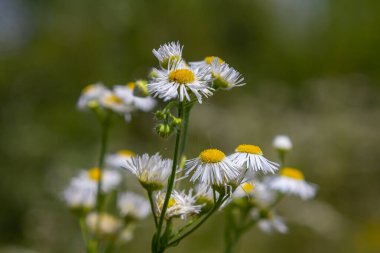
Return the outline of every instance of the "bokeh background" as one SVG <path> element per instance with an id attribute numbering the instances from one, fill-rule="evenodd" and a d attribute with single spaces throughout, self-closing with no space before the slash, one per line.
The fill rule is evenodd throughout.
<path id="1" fill-rule="evenodd" d="M 209 55 L 218 55 L 244 74 L 247 85 L 229 92 L 221 92 L 194 109 L 191 117 L 188 153 L 190 158 L 206 147 L 218 147 L 230 153 L 238 143 L 254 143 L 260 145 L 268 157 L 276 159 L 270 143 L 275 134 L 287 134 L 293 139 L 295 147 L 289 158 L 290 164 L 303 170 L 308 180 L 317 183 L 320 188 L 317 198 L 309 203 L 292 198 L 280 204 L 279 212 L 286 217 L 290 230 L 287 235 L 266 235 L 253 228 L 241 241 L 240 252 L 345 253 L 380 253 L 380 172 L 379 167 L 380 145 L 380 0 L 265 0 L 206 1 L 202 0 L 151 1 L 103 0 L 0 0 L 0 152 L 1 156 L 0 185 L 0 252 L 76 253 L 84 251 L 77 223 L 60 199 L 61 191 L 79 168 L 87 168 L 95 163 L 99 147 L 99 128 L 92 115 L 77 111 L 76 102 L 82 88 L 90 82 L 102 81 L 108 85 L 127 82 L 146 76 L 150 68 L 158 64 L 150 51 L 168 41 L 179 41 L 185 45 L 184 55 L 187 60 L 198 60 Z M 162 141 L 153 132 L 152 114 L 136 114 L 131 123 L 118 122 L 112 129 L 110 151 L 128 147 L 138 153 L 159 151 L 169 156 L 173 147 L 173 139 Z M 169 252 L 222 252 L 223 216 L 218 214 L 196 233 Z M 148 252 L 153 227 L 149 218 L 136 231 L 135 240 L 128 244 L 127 252 Z"/>

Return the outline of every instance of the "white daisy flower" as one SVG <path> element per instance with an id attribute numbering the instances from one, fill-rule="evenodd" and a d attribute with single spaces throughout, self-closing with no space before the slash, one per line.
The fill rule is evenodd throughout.
<path id="1" fill-rule="evenodd" d="M 154 49 L 152 51 L 155 56 L 159 61 L 161 65 L 165 68 L 168 66 L 169 62 L 177 62 L 181 60 L 182 58 L 182 54 L 183 46 L 181 46 L 179 42 L 171 42 L 160 46 L 158 50 Z"/>
<path id="2" fill-rule="evenodd" d="M 148 96 L 143 97 L 134 95 L 134 90 L 137 84 L 133 83 L 129 83 L 126 85 L 116 85 L 114 88 L 115 94 L 120 98 L 127 104 L 131 104 L 134 108 L 145 112 L 151 111 L 156 105 L 156 101 L 152 97 Z"/>
<path id="3" fill-rule="evenodd" d="M 167 180 L 171 172 L 172 166 L 172 160 L 168 159 L 162 159 L 160 155 L 157 153 L 151 157 L 147 154 L 143 154 L 142 156 L 137 156 L 127 160 L 124 168 L 134 174 L 138 179 L 141 185 L 147 190 L 154 191 L 162 189 L 167 182 Z"/>
<path id="4" fill-rule="evenodd" d="M 207 185 L 199 184 L 197 186 L 196 184 L 195 190 L 196 194 L 195 195 L 197 204 L 202 205 L 201 213 L 206 213 L 213 207 L 214 203 L 214 198 L 212 189 Z M 219 194 L 220 193 L 215 192 L 216 196 L 214 197 L 218 198 Z"/>
<path id="5" fill-rule="evenodd" d="M 71 181 L 68 187 L 64 190 L 63 194 L 63 198 L 66 203 L 71 209 L 78 210 L 82 209 L 85 210 L 89 210 L 96 206 L 97 185 L 92 183 L 90 180 L 84 179 L 81 177 L 74 177 Z"/>
<path id="6" fill-rule="evenodd" d="M 77 105 L 79 109 L 84 110 L 93 107 L 99 106 L 100 100 L 109 90 L 101 83 L 94 83 L 96 84 L 91 84 L 87 86 L 83 89 L 80 97 L 78 101 Z"/>
<path id="7" fill-rule="evenodd" d="M 231 67 L 226 63 L 225 62 L 221 63 L 220 64 L 219 59 L 213 59 L 212 63 L 211 64 L 211 69 L 213 80 L 213 87 L 217 89 L 218 88 L 228 90 L 233 89 L 231 88 L 242 86 L 246 84 L 242 82 L 245 80 L 244 79 L 238 71 Z"/>
<path id="8" fill-rule="evenodd" d="M 199 103 L 202 103 L 202 97 L 208 97 L 212 95 L 213 88 L 210 88 L 208 84 L 211 80 L 210 70 L 209 67 L 199 68 L 188 67 L 182 60 L 177 62 L 169 62 L 169 67 L 166 69 L 155 70 L 157 77 L 152 80 L 148 85 L 148 89 L 150 94 L 155 97 L 158 97 L 166 101 L 173 99 L 179 99 L 179 101 L 185 101 L 183 100 L 191 101 L 191 92 L 195 95 Z"/>
<path id="9" fill-rule="evenodd" d="M 134 219 L 140 220 L 145 218 L 149 215 L 150 211 L 150 206 L 149 201 L 148 201 L 143 197 L 137 194 L 131 192 L 127 192 L 121 194 L 118 199 L 118 206 L 121 213 L 124 217 L 128 217 Z"/>
<path id="10" fill-rule="evenodd" d="M 129 242 L 130 241 L 134 238 L 134 233 L 135 225 L 133 224 L 127 224 L 129 225 L 122 229 L 122 230 L 119 234 L 119 238 L 120 242 L 125 243 Z"/>
<path id="11" fill-rule="evenodd" d="M 251 173 L 259 171 L 274 173 L 279 165 L 275 163 L 268 160 L 264 157 L 260 147 L 246 144 L 242 144 L 235 149 L 235 153 L 231 154 L 229 157 L 232 161 L 244 170 Z"/>
<path id="12" fill-rule="evenodd" d="M 281 151 L 288 151 L 292 149 L 292 144 L 291 140 L 288 136 L 284 135 L 276 135 L 273 141 L 273 147 L 278 150 Z"/>
<path id="13" fill-rule="evenodd" d="M 208 185 L 209 186 L 224 186 L 239 177 L 239 171 L 236 165 L 221 151 L 217 149 L 208 149 L 203 151 L 202 151 L 198 157 L 190 160 L 186 161 L 185 165 L 186 175 L 193 174 L 190 181 L 199 181 L 199 183 Z"/>
<path id="14" fill-rule="evenodd" d="M 280 175 L 271 177 L 268 180 L 268 186 L 272 189 L 280 192 L 286 194 L 295 195 L 300 197 L 304 200 L 310 199 L 314 197 L 317 189 L 316 185 L 308 183 L 304 180 L 304 176 L 302 172 L 294 168 L 287 167 L 280 169 Z"/>
<path id="15" fill-rule="evenodd" d="M 95 168 L 92 168 L 87 171 L 81 171 L 78 177 L 82 179 L 83 180 L 87 180 L 94 185 L 98 186 L 97 185 L 100 179 L 102 180 L 102 184 L 101 184 L 103 193 L 104 192 L 108 192 L 118 187 L 121 181 L 121 176 L 118 171 L 113 170 L 103 169 L 102 171 L 97 167 L 93 167 Z"/>
<path id="16" fill-rule="evenodd" d="M 134 109 L 134 108 L 131 103 L 127 103 L 119 96 L 114 92 L 108 91 L 100 98 L 100 105 L 105 108 L 115 112 L 116 113 L 124 115 L 130 115 Z"/>
<path id="17" fill-rule="evenodd" d="M 179 192 L 174 190 L 171 195 L 169 201 L 167 210 L 165 216 L 168 220 L 175 217 L 179 217 L 182 219 L 186 219 L 190 216 L 200 213 L 203 205 L 196 205 L 196 197 L 192 195 L 191 189 L 187 195 L 185 191 Z M 159 193 L 156 197 L 156 202 L 158 209 L 158 217 L 163 206 L 165 197 L 165 193 Z"/>
<path id="18" fill-rule="evenodd" d="M 233 193 L 233 197 L 236 198 L 250 197 L 254 195 L 255 189 L 255 185 L 253 181 L 248 181 L 250 182 L 244 182 L 238 187 L 236 189 Z"/>
<path id="19" fill-rule="evenodd" d="M 99 214 L 94 212 L 89 214 L 86 218 L 86 222 L 87 226 L 92 233 L 99 233 L 100 235 L 107 236 L 111 236 L 116 234 L 122 227 L 122 222 L 111 214 L 105 213 Z"/>
<path id="20" fill-rule="evenodd" d="M 120 150 L 117 152 L 116 153 L 107 155 L 105 160 L 107 167 L 112 168 L 118 169 L 122 168 L 125 164 L 126 160 L 131 158 L 135 156 L 136 154 L 132 151 L 125 149 L 124 150 Z"/>
<path id="21" fill-rule="evenodd" d="M 264 208 L 269 207 L 276 201 L 277 196 L 277 192 L 274 191 L 268 187 L 268 185 L 262 182 L 260 182 L 256 181 L 254 185 L 254 201 L 260 206 Z"/>
<path id="22" fill-rule="evenodd" d="M 205 59 L 201 61 L 189 62 L 189 65 L 192 66 L 199 68 L 201 68 L 207 66 L 211 66 L 212 62 L 216 59 L 216 60 L 218 64 L 222 64 L 224 61 L 220 58 L 216 56 L 208 56 L 204 58 Z"/>

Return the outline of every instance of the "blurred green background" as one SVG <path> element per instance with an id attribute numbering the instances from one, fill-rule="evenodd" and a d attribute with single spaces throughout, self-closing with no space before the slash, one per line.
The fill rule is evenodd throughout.
<path id="1" fill-rule="evenodd" d="M 219 55 L 243 74 L 248 85 L 228 92 L 221 92 L 194 109 L 191 117 L 188 153 L 191 158 L 202 149 L 213 146 L 231 152 L 239 143 L 253 143 L 261 146 L 268 158 L 276 159 L 270 143 L 275 134 L 287 134 L 293 139 L 295 147 L 289 158 L 290 164 L 303 170 L 308 180 L 321 186 L 316 200 L 306 202 L 291 198 L 281 204 L 279 211 L 287 220 L 291 231 L 286 235 L 266 235 L 253 228 L 241 241 L 240 252 L 279 252 L 306 253 L 323 252 L 346 253 L 357 252 L 370 253 L 380 252 L 380 172 L 379 168 L 380 118 L 380 0 L 264 0 L 207 1 L 203 0 L 150 1 L 102 0 L 0 0 L 0 152 L 1 156 L 0 185 L 0 252 L 84 252 L 78 224 L 60 199 L 61 191 L 78 169 L 94 165 L 99 147 L 99 129 L 92 115 L 77 111 L 76 102 L 82 88 L 90 82 L 102 81 L 109 85 L 128 82 L 147 75 L 151 67 L 158 65 L 150 50 L 166 42 L 179 40 L 184 46 L 184 58 L 197 61 L 208 55 Z M 119 122 L 114 126 L 111 136 L 110 151 L 128 147 L 138 153 L 159 151 L 168 156 L 172 153 L 172 139 L 163 141 L 153 134 L 152 113 L 135 115 L 130 125 Z M 222 252 L 223 216 L 219 214 L 188 239 L 168 252 Z M 153 227 L 149 218 L 136 231 L 135 240 L 128 244 L 127 252 L 148 252 Z"/>

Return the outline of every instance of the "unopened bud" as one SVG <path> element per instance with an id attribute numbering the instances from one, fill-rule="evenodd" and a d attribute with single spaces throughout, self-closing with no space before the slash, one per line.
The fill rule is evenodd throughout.
<path id="1" fill-rule="evenodd" d="M 156 127 L 156 132 L 159 136 L 163 138 L 167 138 L 172 132 L 172 127 L 171 129 L 170 125 L 166 124 L 158 124 Z"/>

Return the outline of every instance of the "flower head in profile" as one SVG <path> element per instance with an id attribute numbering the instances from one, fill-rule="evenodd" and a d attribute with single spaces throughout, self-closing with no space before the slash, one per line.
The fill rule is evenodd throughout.
<path id="1" fill-rule="evenodd" d="M 130 218 L 134 220 L 140 220 L 145 218 L 149 215 L 150 211 L 150 205 L 148 201 L 143 197 L 139 195 L 132 192 L 127 192 L 121 194 L 118 199 L 118 203 L 117 203 L 120 211 L 123 216 L 126 217 Z"/>
<path id="2" fill-rule="evenodd" d="M 232 67 L 230 67 L 227 63 L 223 62 L 221 64 L 218 57 L 217 59 L 213 59 L 212 63 L 211 64 L 211 69 L 213 80 L 213 87 L 216 89 L 221 88 L 219 89 L 229 90 L 235 87 L 237 87 L 245 85 L 245 83 L 243 83 L 244 79 L 239 72 Z"/>
<path id="3" fill-rule="evenodd" d="M 247 170 L 247 172 L 253 172 L 262 171 L 266 173 L 273 173 L 277 170 L 279 165 L 266 159 L 263 155 L 263 153 L 260 148 L 260 147 L 252 145 L 246 144 L 242 144 L 235 149 L 235 153 L 232 154 L 228 157 L 243 170 Z"/>
<path id="4" fill-rule="evenodd" d="M 182 60 L 182 54 L 183 46 L 181 46 L 179 42 L 171 42 L 160 46 L 159 49 L 153 49 L 153 53 L 160 63 L 161 67 L 167 68 L 170 61 L 171 62 L 177 62 L 181 60 Z"/>
<path id="5" fill-rule="evenodd" d="M 223 186 L 234 180 L 238 177 L 240 172 L 235 164 L 221 151 L 217 149 L 207 149 L 202 151 L 198 157 L 190 160 L 186 161 L 185 165 L 186 175 L 192 174 L 191 181 L 197 181 L 202 184 L 210 186 Z"/>
<path id="6" fill-rule="evenodd" d="M 185 191 L 177 192 L 179 191 L 174 190 L 171 195 L 170 200 L 169 198 L 168 208 L 164 217 L 169 220 L 169 219 L 178 217 L 182 219 L 187 219 L 189 216 L 199 214 L 203 205 L 198 205 L 196 202 L 196 197 L 192 195 L 191 189 L 186 195 Z M 159 213 L 164 203 L 165 195 L 164 193 L 159 193 L 156 197 L 156 202 L 158 209 L 158 215 L 160 215 Z"/>
<path id="7" fill-rule="evenodd" d="M 294 168 L 286 167 L 280 170 L 280 176 L 274 176 L 269 178 L 267 183 L 270 188 L 285 194 L 293 195 L 298 196 L 304 200 L 306 200 L 314 197 L 317 189 L 316 185 L 309 183 L 304 180 L 304 176 L 301 171 Z"/>
<path id="8" fill-rule="evenodd" d="M 215 59 L 218 64 L 222 64 L 224 62 L 220 57 L 214 56 L 207 56 L 201 61 L 189 62 L 189 65 L 192 66 L 199 68 L 201 68 L 207 66 L 211 66 Z"/>
<path id="9" fill-rule="evenodd" d="M 147 154 L 143 154 L 142 156 L 135 156 L 130 159 L 126 160 L 124 167 L 126 169 L 135 175 L 138 179 L 141 185 L 146 189 L 152 191 L 160 190 L 164 187 L 171 172 L 172 160 L 168 159 L 162 159 L 160 155 L 157 153 L 151 157 Z"/>
<path id="10" fill-rule="evenodd" d="M 255 183 L 252 181 L 249 181 L 241 183 L 239 187 L 237 187 L 233 194 L 234 199 L 235 198 L 250 197 L 254 195 L 255 189 Z"/>
<path id="11" fill-rule="evenodd" d="M 115 153 L 107 155 L 106 158 L 106 163 L 108 167 L 118 169 L 122 168 L 125 164 L 126 160 L 131 158 L 135 156 L 136 154 L 132 151 L 131 150 L 123 149 L 124 150 L 120 150 Z"/>
<path id="12" fill-rule="evenodd" d="M 99 106 L 100 102 L 100 100 L 109 90 L 101 83 L 94 83 L 96 84 L 91 84 L 87 86 L 83 89 L 80 97 L 78 101 L 77 105 L 79 109 L 83 110 Z"/>
<path id="13" fill-rule="evenodd" d="M 103 213 L 99 214 L 94 212 L 89 214 L 86 218 L 86 222 L 87 226 L 92 233 L 98 233 L 103 236 L 112 236 L 116 234 L 122 227 L 122 222 L 114 216 L 110 214 L 106 213 Z"/>
<path id="14" fill-rule="evenodd" d="M 153 98 L 148 95 L 143 96 L 144 91 L 143 90 L 144 86 L 147 86 L 146 82 L 141 80 L 135 82 L 131 82 L 125 85 L 117 85 L 114 87 L 114 91 L 117 96 L 123 100 L 125 104 L 129 104 L 136 110 L 140 110 L 146 112 L 150 111 L 156 106 L 156 102 Z M 139 84 L 141 85 L 136 85 Z"/>
<path id="15" fill-rule="evenodd" d="M 290 138 L 286 135 L 276 135 L 273 141 L 273 146 L 276 150 L 284 152 L 289 151 L 292 149 L 292 142 Z"/>
<path id="16" fill-rule="evenodd" d="M 148 89 L 150 94 L 155 97 L 158 97 L 166 101 L 173 99 L 177 99 L 180 101 L 192 101 L 191 95 L 194 94 L 199 103 L 202 103 L 202 98 L 211 96 L 213 93 L 213 88 L 210 88 L 208 84 L 211 80 L 211 76 L 209 71 L 209 67 L 199 68 L 188 67 L 183 61 L 176 61 L 174 62 L 170 61 L 169 64 L 168 69 L 155 69 L 156 76 L 148 85 Z"/>

